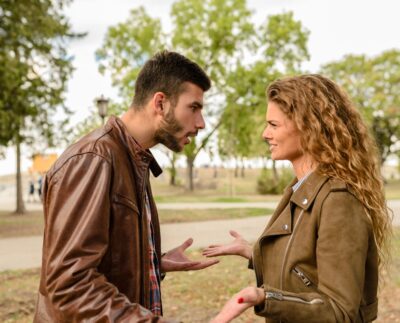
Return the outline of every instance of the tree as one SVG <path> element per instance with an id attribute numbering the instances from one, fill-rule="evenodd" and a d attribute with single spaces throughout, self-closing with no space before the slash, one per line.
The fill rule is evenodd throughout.
<path id="1" fill-rule="evenodd" d="M 72 72 L 72 58 L 67 53 L 67 40 L 84 35 L 71 33 L 71 27 L 61 10 L 71 1 L 65 0 L 52 1 L 48 0 L 36 1 L 22 0 L 14 1 L 1 0 L 0 5 L 0 89 L 0 145 L 4 147 L 12 144 L 16 146 L 17 158 L 17 198 L 16 213 L 24 213 L 25 209 L 22 197 L 21 176 L 20 168 L 21 144 L 25 143 L 43 148 L 43 145 L 52 145 L 62 137 L 61 133 L 66 123 L 66 119 L 56 123 L 53 118 L 60 110 L 65 114 L 71 113 L 64 104 L 64 94 L 68 78 Z"/>
<path id="2" fill-rule="evenodd" d="M 259 27 L 254 40 L 255 45 L 252 49 L 253 62 L 246 65 L 239 64 L 228 80 L 228 89 L 226 98 L 227 106 L 223 113 L 222 124 L 219 130 L 219 155 L 236 158 L 257 157 L 269 155 L 265 148 L 265 144 L 261 139 L 261 134 L 264 128 L 266 106 L 265 91 L 269 83 L 281 76 L 293 74 L 301 72 L 301 64 L 309 58 L 307 44 L 309 32 L 302 26 L 301 22 L 294 20 L 292 12 L 268 16 L 265 22 Z"/>
<path id="3" fill-rule="evenodd" d="M 146 61 L 158 51 L 166 48 L 166 37 L 162 30 L 160 20 L 151 18 L 146 12 L 143 6 L 132 10 L 126 21 L 118 24 L 109 28 L 106 34 L 103 45 L 96 52 L 96 56 L 99 63 L 99 71 L 104 74 L 109 71 L 114 86 L 118 87 L 123 103 L 128 104 L 133 96 L 134 85 L 138 74 L 141 68 Z"/>
<path id="4" fill-rule="evenodd" d="M 348 55 L 339 61 L 328 63 L 322 67 L 321 72 L 329 76 L 346 89 L 355 104 L 360 110 L 368 124 L 377 142 L 380 153 L 381 163 L 385 162 L 390 154 L 398 154 L 400 150 L 398 143 L 400 139 L 400 94 L 400 50 L 388 50 L 374 57 L 368 57 L 365 55 Z"/>

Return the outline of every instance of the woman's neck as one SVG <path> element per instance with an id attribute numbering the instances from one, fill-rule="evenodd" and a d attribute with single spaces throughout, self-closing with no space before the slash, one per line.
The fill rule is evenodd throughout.
<path id="1" fill-rule="evenodd" d="M 295 175 L 299 181 L 301 179 L 305 176 L 309 174 L 317 168 L 317 163 L 313 161 L 313 159 L 309 156 L 303 155 L 302 158 L 298 159 L 299 160 L 292 161 L 292 164 Z"/>

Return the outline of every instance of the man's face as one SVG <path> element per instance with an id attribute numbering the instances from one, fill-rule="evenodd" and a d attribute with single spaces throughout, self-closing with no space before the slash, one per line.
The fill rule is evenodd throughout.
<path id="1" fill-rule="evenodd" d="M 199 129 L 204 129 L 205 124 L 202 112 L 204 91 L 196 85 L 187 82 L 183 84 L 184 90 L 179 96 L 175 106 L 169 106 L 159 128 L 154 135 L 157 142 L 162 144 L 173 151 L 178 152 L 182 151 L 185 145 L 191 143 L 189 138 L 197 135 Z"/>

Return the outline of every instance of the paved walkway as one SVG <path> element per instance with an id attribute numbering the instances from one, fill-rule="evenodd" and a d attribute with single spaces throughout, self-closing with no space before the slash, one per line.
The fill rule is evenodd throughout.
<path id="1" fill-rule="evenodd" d="M 165 224 L 161 226 L 163 246 L 163 250 L 168 250 L 180 244 L 185 240 L 191 236 L 194 240 L 194 245 L 190 248 L 202 248 L 212 243 L 224 243 L 232 241 L 228 231 L 232 229 L 240 232 L 248 241 L 253 242 L 260 235 L 270 217 L 259 216 L 240 219 L 197 222 L 170 224 Z M 41 266 L 41 260 L 42 236 L 27 237 L 0 239 L 0 270 L 32 268 Z M 180 209 L 201 208 L 205 209 L 214 208 L 274 208 L 277 204 L 273 202 L 258 202 L 254 203 L 158 203 L 158 209 Z M 395 215 L 394 224 L 400 227 L 400 200 L 389 201 L 389 205 L 394 211 Z M 0 209 L 12 209 L 13 205 L 2 203 L 0 195 Z M 41 209 L 41 204 L 27 204 L 28 209 Z"/>
<path id="2" fill-rule="evenodd" d="M 191 248 L 195 249 L 205 247 L 212 243 L 228 243 L 232 238 L 229 234 L 230 229 L 238 231 L 248 240 L 252 241 L 260 235 L 269 218 L 260 216 L 242 219 L 224 220 L 170 224 L 165 224 L 161 226 L 163 249 L 165 251 L 173 248 L 184 242 L 187 238 L 192 237 L 194 242 Z M 27 237 L 0 239 L 0 271 L 11 269 L 22 269 L 40 267 L 41 263 L 42 236 L 31 236 Z"/>

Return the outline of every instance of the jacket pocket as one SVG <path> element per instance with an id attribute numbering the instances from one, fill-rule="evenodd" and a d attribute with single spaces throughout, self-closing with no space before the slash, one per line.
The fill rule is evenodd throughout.
<path id="1" fill-rule="evenodd" d="M 133 210 L 134 212 L 139 213 L 138 207 L 136 205 L 131 199 L 120 194 L 116 193 L 113 197 L 113 201 L 114 203 L 121 204 Z"/>
<path id="2" fill-rule="evenodd" d="M 305 274 L 303 270 L 297 266 L 296 266 L 292 269 L 292 273 L 296 275 L 296 277 L 298 277 L 306 287 L 311 287 L 313 284 L 315 287 L 315 283 L 309 278 L 309 275 Z"/>

